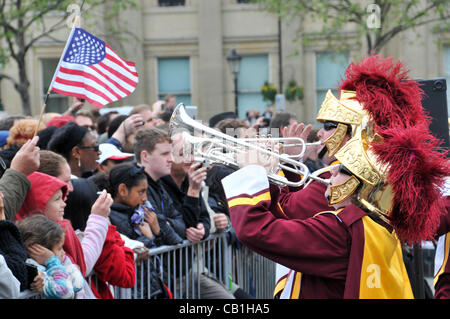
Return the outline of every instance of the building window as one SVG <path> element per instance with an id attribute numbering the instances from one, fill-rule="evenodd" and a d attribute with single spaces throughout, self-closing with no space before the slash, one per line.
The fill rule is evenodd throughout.
<path id="1" fill-rule="evenodd" d="M 237 3 L 240 4 L 247 4 L 251 2 L 251 0 L 237 0 Z"/>
<path id="2" fill-rule="evenodd" d="M 41 101 L 44 101 L 45 96 L 47 92 L 55 71 L 59 61 L 59 58 L 46 58 L 40 60 L 41 64 L 41 80 L 42 86 L 41 97 L 42 95 Z M 67 96 L 52 92 L 48 98 L 46 108 L 46 112 L 51 112 L 64 113 L 69 107 L 69 100 L 68 96 Z"/>
<path id="3" fill-rule="evenodd" d="M 191 94 L 190 71 L 190 62 L 189 58 L 158 58 L 158 85 L 159 91 L 158 93 L 159 99 L 164 100 L 165 96 L 169 94 L 177 96 L 177 103 L 183 103 L 186 105 L 191 105 Z"/>
<path id="4" fill-rule="evenodd" d="M 238 95 L 239 117 L 241 118 L 245 117 L 246 112 L 250 109 L 259 110 L 261 115 L 264 111 L 264 108 L 267 102 L 263 101 L 263 97 L 261 93 L 261 88 L 268 79 L 269 78 L 268 55 L 253 55 L 251 56 L 243 56 L 241 60 L 240 69 L 238 77 Z"/>
<path id="5" fill-rule="evenodd" d="M 339 96 L 337 89 L 338 83 L 343 77 L 345 71 L 349 64 L 349 53 L 321 52 L 316 52 L 316 103 L 317 111 L 319 110 L 322 103 L 328 90 L 332 90 L 333 94 L 339 99 Z"/>
<path id="6" fill-rule="evenodd" d="M 448 114 L 450 118 L 450 45 L 444 47 L 444 51 L 445 57 L 444 65 L 445 71 L 444 70 L 446 80 L 447 88 L 447 104 Z"/>
<path id="7" fill-rule="evenodd" d="M 185 4 L 185 0 L 158 0 L 158 6 L 162 7 L 171 6 L 184 6 Z"/>

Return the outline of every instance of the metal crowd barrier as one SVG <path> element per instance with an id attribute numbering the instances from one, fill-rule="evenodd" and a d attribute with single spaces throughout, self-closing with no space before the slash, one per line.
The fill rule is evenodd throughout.
<path id="1" fill-rule="evenodd" d="M 156 291 L 152 291 L 150 272 L 155 272 L 170 290 L 174 299 L 202 299 L 201 274 L 214 278 L 222 284 L 225 289 L 231 290 L 232 282 L 236 284 L 248 294 L 257 299 L 271 299 L 275 283 L 275 263 L 253 252 L 241 244 L 235 245 L 228 243 L 226 231 L 221 233 L 211 234 L 208 238 L 198 243 L 192 243 L 187 240 L 178 245 L 162 246 L 150 249 L 150 256 L 149 261 L 143 261 L 136 265 L 136 285 L 132 288 L 122 288 L 110 286 L 114 294 L 114 299 L 146 299 L 153 298 Z M 20 298 L 39 298 L 39 294 L 27 291 L 21 294 Z M 87 281 L 96 280 L 95 275 L 89 277 Z"/>

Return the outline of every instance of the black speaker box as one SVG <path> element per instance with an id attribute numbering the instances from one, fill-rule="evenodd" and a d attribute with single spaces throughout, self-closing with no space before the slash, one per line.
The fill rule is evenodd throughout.
<path id="1" fill-rule="evenodd" d="M 430 130 L 434 136 L 442 140 L 443 140 L 442 147 L 449 149 L 450 147 L 449 129 L 448 114 L 446 90 L 447 92 L 446 78 L 437 78 L 428 80 L 418 79 L 415 81 L 419 82 L 420 87 L 425 93 L 422 100 L 422 105 L 425 110 L 432 119 L 432 123 L 430 125 Z"/>

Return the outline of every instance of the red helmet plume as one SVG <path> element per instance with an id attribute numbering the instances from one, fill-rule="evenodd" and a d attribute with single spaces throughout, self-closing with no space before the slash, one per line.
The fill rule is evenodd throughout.
<path id="1" fill-rule="evenodd" d="M 382 137 L 382 142 L 372 142 L 371 146 L 378 161 L 389 166 L 387 181 L 392 187 L 394 195 L 393 204 L 394 208 L 390 216 L 392 225 L 400 239 L 410 242 L 431 239 L 439 223 L 439 219 L 443 209 L 440 188 L 443 184 L 446 177 L 450 175 L 450 165 L 445 153 L 440 147 L 441 141 L 435 138 L 429 131 L 430 118 L 425 112 L 421 103 L 423 92 L 420 88 L 418 82 L 408 78 L 409 71 L 399 62 L 394 62 L 391 57 L 384 58 L 379 55 L 372 55 L 357 63 L 351 63 L 345 73 L 345 77 L 340 86 L 340 90 L 355 91 L 357 100 L 369 114 L 370 121 L 374 124 L 375 132 Z"/>

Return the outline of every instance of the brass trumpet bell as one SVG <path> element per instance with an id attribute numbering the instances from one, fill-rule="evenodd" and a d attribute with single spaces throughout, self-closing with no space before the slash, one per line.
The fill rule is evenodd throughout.
<path id="1" fill-rule="evenodd" d="M 306 183 L 309 179 L 314 179 L 322 182 L 328 185 L 329 181 L 310 173 L 306 165 L 300 160 L 293 159 L 293 155 L 277 152 L 280 143 L 288 143 L 285 145 L 302 145 L 302 151 L 294 156 L 303 156 L 306 146 L 309 145 L 299 138 L 236 138 L 204 125 L 190 117 L 186 112 L 184 104 L 180 103 L 174 110 L 169 125 L 171 137 L 181 133 L 183 145 L 190 151 L 186 153 L 193 155 L 196 161 L 205 161 L 211 164 L 216 163 L 220 163 L 235 169 L 239 169 L 238 155 L 255 153 L 265 160 L 274 162 L 277 164 L 269 169 L 268 178 L 271 183 L 281 186 L 299 187 Z M 301 180 L 297 182 L 290 181 L 284 176 L 277 173 L 281 170 L 286 170 L 295 173 L 301 176 Z"/>

